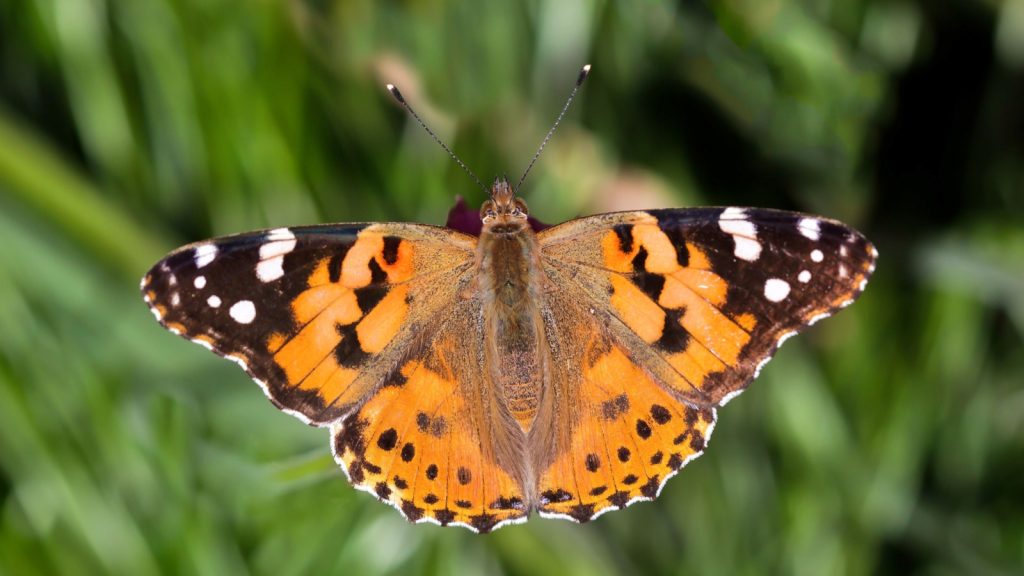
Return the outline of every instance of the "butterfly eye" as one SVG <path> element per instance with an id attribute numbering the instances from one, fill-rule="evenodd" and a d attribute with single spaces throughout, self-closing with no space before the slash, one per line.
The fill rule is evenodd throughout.
<path id="1" fill-rule="evenodd" d="M 511 214 L 513 217 L 518 218 L 525 219 L 527 215 L 526 205 L 521 199 L 516 199 L 513 205 L 513 210 L 512 208 Z"/>

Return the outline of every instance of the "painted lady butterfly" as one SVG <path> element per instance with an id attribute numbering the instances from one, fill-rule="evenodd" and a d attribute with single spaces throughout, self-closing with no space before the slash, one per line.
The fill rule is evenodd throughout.
<path id="1" fill-rule="evenodd" d="M 500 179 L 479 213 L 483 224 L 478 237 L 449 228 L 407 223 L 340 224 L 286 228 L 235 235 L 184 246 L 157 263 L 142 279 L 141 292 L 159 322 L 167 329 L 241 365 L 277 407 L 311 425 L 330 428 L 334 455 L 352 484 L 395 506 L 408 520 L 462 526 L 482 532 L 525 520 L 531 512 L 580 522 L 658 495 L 667 480 L 704 450 L 716 420 L 716 409 L 744 390 L 784 340 L 856 300 L 873 272 L 877 251 L 860 233 L 836 221 L 797 213 L 751 208 L 704 208 L 608 213 L 574 220 L 536 232 L 529 222 L 526 204 Z"/>

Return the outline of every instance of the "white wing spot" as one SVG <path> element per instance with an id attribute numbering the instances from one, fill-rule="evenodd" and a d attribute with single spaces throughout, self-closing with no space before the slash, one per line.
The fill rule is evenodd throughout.
<path id="1" fill-rule="evenodd" d="M 175 307 L 179 306 L 180 304 L 180 296 L 178 292 L 174 292 L 171 296 L 171 305 Z"/>
<path id="2" fill-rule="evenodd" d="M 734 253 L 736 257 L 748 261 L 753 262 L 758 260 L 762 248 L 760 243 L 756 240 L 737 235 L 733 236 L 735 243 L 735 248 Z"/>
<path id="3" fill-rule="evenodd" d="M 811 273 L 806 270 L 799 272 L 798 278 L 799 282 L 804 283 L 810 282 L 811 277 Z"/>
<path id="4" fill-rule="evenodd" d="M 279 228 L 269 232 L 267 236 L 268 242 L 260 247 L 260 261 L 257 265 L 256 272 L 259 279 L 264 283 L 273 281 L 284 275 L 283 262 L 284 256 L 294 250 L 297 241 L 293 233 L 288 228 Z"/>
<path id="5" fill-rule="evenodd" d="M 279 278 L 284 275 L 283 266 L 283 256 L 276 256 L 268 260 L 264 260 L 259 262 L 256 267 L 256 273 L 258 278 L 265 283 L 270 282 Z"/>
<path id="6" fill-rule="evenodd" d="M 208 305 L 213 308 L 218 308 L 222 302 L 220 298 L 216 295 L 211 295 L 207 300 Z"/>
<path id="7" fill-rule="evenodd" d="M 815 262 L 822 262 L 824 257 L 821 250 L 816 249 L 811 252 L 811 259 Z"/>
<path id="8" fill-rule="evenodd" d="M 216 246 L 212 244 L 203 244 L 195 249 L 194 258 L 196 267 L 201 268 L 212 262 L 216 257 L 218 250 Z"/>
<path id="9" fill-rule="evenodd" d="M 765 297 L 772 302 L 780 302 L 786 298 L 790 291 L 790 286 L 786 281 L 775 278 L 766 280 L 764 291 Z"/>
<path id="10" fill-rule="evenodd" d="M 762 247 L 757 240 L 756 226 L 746 218 L 745 211 L 741 208 L 730 207 L 723 211 L 719 219 L 719 226 L 722 231 L 732 236 L 735 244 L 734 253 L 737 258 L 748 261 L 753 262 L 758 260 Z"/>
<path id="11" fill-rule="evenodd" d="M 838 272 L 840 277 L 845 279 L 848 275 L 848 271 L 845 265 L 841 264 L 838 267 Z"/>
<path id="12" fill-rule="evenodd" d="M 813 218 L 802 218 L 797 225 L 801 234 L 809 239 L 816 241 L 820 240 L 820 221 Z"/>
<path id="13" fill-rule="evenodd" d="M 277 228 L 268 232 L 267 237 L 268 241 L 274 242 L 276 241 L 295 240 L 295 235 L 287 228 Z"/>
<path id="14" fill-rule="evenodd" d="M 206 280 L 205 276 L 200 275 L 195 278 L 193 283 L 196 289 L 203 289 L 206 284 Z"/>
<path id="15" fill-rule="evenodd" d="M 248 300 L 243 300 L 233 304 L 229 310 L 230 316 L 237 322 L 241 324 L 249 324 L 255 319 L 256 311 L 253 302 Z"/>
<path id="16" fill-rule="evenodd" d="M 745 219 L 746 216 L 744 208 L 733 207 L 729 207 L 724 210 L 720 216 L 720 220 L 741 219 Z"/>
<path id="17" fill-rule="evenodd" d="M 845 258 L 848 255 L 848 251 L 846 245 L 841 245 L 840 248 L 840 256 Z"/>
<path id="18" fill-rule="evenodd" d="M 281 236 L 275 236 L 273 231 L 268 237 L 273 239 L 260 247 L 260 259 L 265 260 L 278 256 L 282 256 L 292 251 L 295 248 L 297 240 L 293 237 L 285 239 L 275 239 Z"/>

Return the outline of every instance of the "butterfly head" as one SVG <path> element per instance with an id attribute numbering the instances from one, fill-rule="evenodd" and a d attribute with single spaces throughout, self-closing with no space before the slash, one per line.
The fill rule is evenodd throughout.
<path id="1" fill-rule="evenodd" d="M 528 209 L 524 201 L 516 197 L 515 193 L 507 179 L 503 178 L 497 178 L 492 186 L 490 194 L 491 198 L 482 205 L 480 214 L 484 227 L 496 232 L 514 232 L 530 226 L 528 219 Z"/>

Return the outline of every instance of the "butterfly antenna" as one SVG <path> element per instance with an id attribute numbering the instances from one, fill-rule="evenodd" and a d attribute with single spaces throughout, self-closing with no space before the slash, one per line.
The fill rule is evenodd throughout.
<path id="1" fill-rule="evenodd" d="M 441 146 L 456 163 L 478 184 L 485 194 L 490 194 L 489 189 L 483 185 L 481 181 L 477 177 L 425 123 L 406 101 L 396 86 L 387 83 L 386 87 L 391 94 L 420 125 L 432 138 L 437 144 Z"/>
<path id="2" fill-rule="evenodd" d="M 592 65 L 587 64 L 583 66 L 579 73 L 577 80 L 566 102 L 554 123 L 544 138 L 538 149 L 520 179 L 515 188 L 516 194 L 532 168 L 568 110 L 582 84 L 588 76 Z"/>

